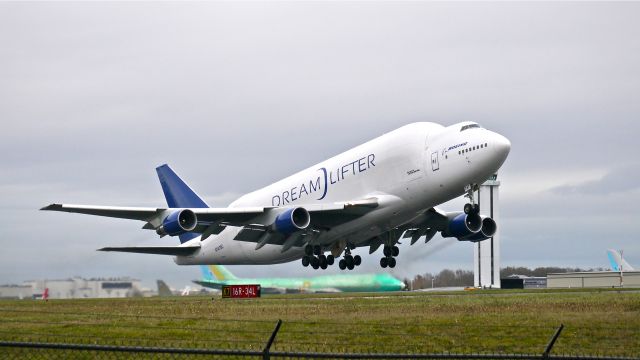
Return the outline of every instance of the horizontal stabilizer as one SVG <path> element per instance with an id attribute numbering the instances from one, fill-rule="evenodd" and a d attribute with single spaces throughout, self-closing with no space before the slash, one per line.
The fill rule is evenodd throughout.
<path id="1" fill-rule="evenodd" d="M 136 253 L 153 254 L 162 255 L 185 256 L 191 255 L 200 249 L 200 246 L 168 246 L 160 247 L 156 246 L 154 247 L 106 247 L 97 250 L 100 251 L 108 251 L 125 252 Z"/>

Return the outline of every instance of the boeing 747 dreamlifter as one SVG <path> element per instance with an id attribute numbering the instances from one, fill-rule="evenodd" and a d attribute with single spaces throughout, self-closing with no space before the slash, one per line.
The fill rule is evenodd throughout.
<path id="1" fill-rule="evenodd" d="M 160 208 L 52 204 L 41 209 L 138 220 L 144 223 L 143 229 L 153 230 L 160 236 L 177 236 L 182 244 L 175 246 L 133 247 L 107 247 L 99 250 L 168 255 L 174 255 L 178 265 L 239 264 L 275 264 L 301 259 L 302 265 L 325 269 L 341 256 L 338 264 L 341 269 L 352 269 L 362 262 L 360 255 L 352 256 L 350 251 L 358 247 L 369 247 L 370 255 L 383 245 L 382 267 L 395 267 L 399 249 L 396 245 L 401 238 L 409 238 L 412 245 L 423 236 L 428 241 L 437 233 L 463 241 L 481 241 L 492 236 L 496 230 L 496 223 L 488 216 L 479 214 L 479 207 L 474 202 L 474 192 L 478 185 L 497 172 L 508 156 L 511 144 L 506 138 L 473 122 L 465 122 L 446 127 L 433 123 L 420 122 L 404 126 L 270 185 L 241 197 L 225 208 L 210 208 L 167 164 L 156 168 L 168 206 Z M 463 211 L 445 212 L 435 207 L 464 194 L 470 198 Z"/>

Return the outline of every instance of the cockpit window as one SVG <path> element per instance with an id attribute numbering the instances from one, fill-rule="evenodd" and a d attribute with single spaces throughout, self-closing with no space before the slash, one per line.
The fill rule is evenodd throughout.
<path id="1" fill-rule="evenodd" d="M 462 126 L 461 130 L 460 130 L 461 132 L 466 130 L 468 129 L 475 128 L 479 128 L 481 127 L 477 124 L 470 124 Z"/>

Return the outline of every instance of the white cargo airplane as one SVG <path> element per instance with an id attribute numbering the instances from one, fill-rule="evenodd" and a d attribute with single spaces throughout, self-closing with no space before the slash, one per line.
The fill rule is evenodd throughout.
<path id="1" fill-rule="evenodd" d="M 98 250 L 169 255 L 175 256 L 175 262 L 180 265 L 225 264 L 273 264 L 302 259 L 302 265 L 325 269 L 341 256 L 338 267 L 351 269 L 361 264 L 361 256 L 351 256 L 351 249 L 368 246 L 370 255 L 383 245 L 382 267 L 394 267 L 399 250 L 396 245 L 401 238 L 409 238 L 412 245 L 423 236 L 429 241 L 438 231 L 442 236 L 475 242 L 489 238 L 495 233 L 496 224 L 490 217 L 479 214 L 473 196 L 478 184 L 484 182 L 500 168 L 510 151 L 510 142 L 504 137 L 472 122 L 465 122 L 446 127 L 433 123 L 411 123 L 261 189 L 244 195 L 225 208 L 211 208 L 166 165 L 158 166 L 157 171 L 168 205 L 162 208 L 125 207 L 52 204 L 41 209 L 138 220 L 145 223 L 143 228 L 156 231 L 159 236 L 179 236 L 180 246 L 130 247 L 107 247 Z M 464 194 L 471 199 L 461 212 L 446 213 L 434 207 Z"/>

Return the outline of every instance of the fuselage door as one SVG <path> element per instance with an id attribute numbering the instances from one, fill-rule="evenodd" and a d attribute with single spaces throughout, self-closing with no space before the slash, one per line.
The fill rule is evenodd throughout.
<path id="1" fill-rule="evenodd" d="M 431 154 L 431 163 L 432 171 L 435 171 L 439 170 L 439 163 L 438 156 L 438 152 L 436 151 Z"/>

